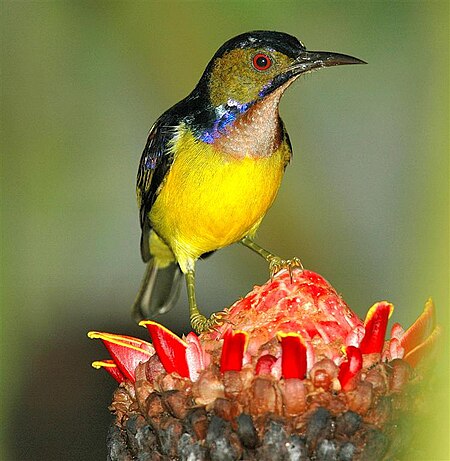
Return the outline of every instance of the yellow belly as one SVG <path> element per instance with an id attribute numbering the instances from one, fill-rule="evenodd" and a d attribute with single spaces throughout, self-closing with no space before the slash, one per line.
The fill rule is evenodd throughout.
<path id="1" fill-rule="evenodd" d="M 153 228 L 171 248 L 184 272 L 187 261 L 196 259 L 206 252 L 218 249 L 238 241 L 244 236 L 255 231 L 266 212 L 273 202 L 280 185 L 286 163 L 290 155 L 289 148 L 283 144 L 272 156 L 263 158 L 232 158 L 222 155 L 209 145 L 198 141 L 187 132 L 179 137 L 174 146 L 175 157 L 174 162 L 162 186 L 160 193 L 151 210 L 150 217 Z"/>

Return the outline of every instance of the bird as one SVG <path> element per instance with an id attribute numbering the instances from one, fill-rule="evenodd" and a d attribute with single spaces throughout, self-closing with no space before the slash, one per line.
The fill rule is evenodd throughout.
<path id="1" fill-rule="evenodd" d="M 191 327 L 198 333 L 212 329 L 223 321 L 223 312 L 214 313 L 209 317 L 204 316 L 197 305 L 195 287 L 195 265 L 197 261 L 226 246 L 239 242 L 264 258 L 268 263 L 272 275 L 282 268 L 291 268 L 302 265 L 298 258 L 285 260 L 259 246 L 254 240 L 255 234 L 263 218 L 275 199 L 286 167 L 292 156 L 292 146 L 284 124 L 279 115 L 279 102 L 286 89 L 301 76 L 318 69 L 333 66 L 366 63 L 360 59 L 340 53 L 307 50 L 304 44 L 294 36 L 283 32 L 258 30 L 241 34 L 225 42 L 213 56 L 192 92 L 161 115 L 151 128 L 139 164 L 136 188 L 141 230 L 140 250 L 143 261 L 148 265 L 133 307 L 133 315 L 137 321 L 166 312 L 175 305 L 183 273 L 185 277 Z"/>

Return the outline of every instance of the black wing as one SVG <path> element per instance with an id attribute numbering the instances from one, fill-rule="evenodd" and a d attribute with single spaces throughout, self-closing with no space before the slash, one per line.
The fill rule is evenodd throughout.
<path id="1" fill-rule="evenodd" d="M 173 138 L 177 126 L 174 127 L 172 118 L 166 113 L 161 116 L 153 126 L 150 131 L 145 148 L 142 154 L 137 176 L 137 184 L 136 188 L 138 203 L 140 210 L 141 240 L 141 255 L 144 262 L 148 262 L 151 257 L 149 247 L 149 235 L 151 228 L 151 224 L 149 220 L 148 215 L 157 197 L 161 185 L 173 161 L 173 154 L 170 148 L 170 142 Z"/>

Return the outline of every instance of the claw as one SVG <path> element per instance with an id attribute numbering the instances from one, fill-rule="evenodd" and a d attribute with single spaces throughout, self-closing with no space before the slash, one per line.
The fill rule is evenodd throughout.
<path id="1" fill-rule="evenodd" d="M 198 334 L 212 330 L 217 331 L 215 327 L 221 326 L 226 320 L 222 317 L 227 313 L 222 311 L 214 313 L 208 318 L 201 314 L 197 314 L 193 315 L 190 319 L 192 327 Z"/>
<path id="2" fill-rule="evenodd" d="M 292 284 L 293 278 L 292 272 L 294 268 L 300 268 L 301 270 L 305 270 L 299 258 L 295 257 L 294 258 L 285 260 L 277 256 L 272 256 L 268 259 L 269 263 L 269 269 L 270 275 L 272 280 L 277 273 L 283 269 L 289 270 L 290 280 Z"/>
<path id="3" fill-rule="evenodd" d="M 223 332 L 217 327 L 220 327 L 224 325 L 222 324 L 227 324 L 234 328 L 235 324 L 235 323 L 226 318 L 222 317 L 220 317 L 219 322 L 215 325 L 217 326 L 212 327 L 211 330 L 216 332 L 217 334 L 221 336 Z M 228 312 L 224 311 L 221 311 L 220 314 L 225 314 Z"/>

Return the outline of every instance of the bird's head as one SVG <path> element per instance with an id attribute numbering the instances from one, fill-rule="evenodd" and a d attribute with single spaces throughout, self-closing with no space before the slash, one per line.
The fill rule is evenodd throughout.
<path id="1" fill-rule="evenodd" d="M 365 63 L 360 59 L 343 54 L 319 51 L 308 51 L 302 42 L 289 34 L 271 31 L 254 31 L 239 35 L 229 40 L 219 48 L 209 63 L 203 75 L 202 82 L 207 84 L 211 104 L 215 107 L 226 104 L 231 101 L 241 105 L 249 105 L 265 97 L 278 88 L 286 83 L 291 82 L 301 75 L 319 68 L 340 65 Z"/>
<path id="2" fill-rule="evenodd" d="M 270 31 L 254 31 L 239 35 L 229 40 L 220 47 L 207 66 L 194 92 L 197 97 L 201 97 L 211 113 L 212 111 L 215 125 L 212 130 L 207 130 L 204 140 L 211 142 L 222 134 L 227 126 L 257 103 L 262 101 L 278 90 L 277 103 L 285 88 L 301 75 L 323 67 L 351 64 L 361 64 L 365 61 L 346 55 L 337 53 L 318 51 L 308 51 L 304 45 L 297 38 L 285 33 Z"/>

